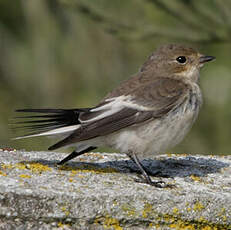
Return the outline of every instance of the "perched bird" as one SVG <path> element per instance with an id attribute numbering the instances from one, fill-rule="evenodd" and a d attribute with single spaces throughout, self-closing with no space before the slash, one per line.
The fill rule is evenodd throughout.
<path id="1" fill-rule="evenodd" d="M 199 72 L 204 63 L 216 58 L 212 56 L 206 56 L 201 54 L 192 48 L 186 47 L 182 45 L 170 44 L 161 47 L 151 54 L 143 65 L 138 73 L 122 83 L 105 97 L 97 106 L 91 108 L 69 109 L 21 109 L 15 111 L 26 113 L 34 113 L 37 115 L 22 116 L 26 121 L 17 123 L 24 123 L 26 128 L 33 131 L 27 135 L 15 139 L 42 136 L 61 136 L 64 138 L 49 148 L 49 150 L 53 150 L 63 147 L 74 146 L 75 150 L 58 164 L 62 164 L 78 156 L 101 146 L 105 146 L 114 148 L 128 155 L 133 162 L 137 165 L 143 176 L 144 182 L 158 187 L 162 187 L 162 182 L 156 182 L 151 180 L 145 169 L 138 158 L 148 158 L 178 144 L 184 137 L 189 130 L 196 119 L 200 108 L 202 104 L 202 97 L 200 88 L 198 84 L 199 80 Z"/>

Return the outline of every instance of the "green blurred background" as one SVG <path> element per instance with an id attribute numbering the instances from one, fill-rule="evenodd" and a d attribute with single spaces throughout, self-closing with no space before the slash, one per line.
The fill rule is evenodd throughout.
<path id="1" fill-rule="evenodd" d="M 94 106 L 103 96 L 120 82 L 136 72 L 148 56 L 160 45 L 168 43 L 182 43 L 197 48 L 204 54 L 216 56 L 217 60 L 205 66 L 201 72 L 201 85 L 204 96 L 204 104 L 198 119 L 190 133 L 181 144 L 171 151 L 193 153 L 218 154 L 229 154 L 231 145 L 231 34 L 231 0 L 205 0 L 201 1 L 191 0 L 79 0 L 28 0 L 16 1 L 0 0 L 0 127 L 0 141 L 1 147 L 10 147 L 29 150 L 43 150 L 56 141 L 42 138 L 13 141 L 9 139 L 17 134 L 10 129 L 9 118 L 15 117 L 14 110 L 18 108 L 45 108 L 52 107 L 65 108 Z"/>

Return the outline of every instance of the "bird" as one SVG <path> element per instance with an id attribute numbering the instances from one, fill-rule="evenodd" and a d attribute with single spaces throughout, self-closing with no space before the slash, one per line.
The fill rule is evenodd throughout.
<path id="1" fill-rule="evenodd" d="M 74 158 L 102 146 L 116 149 L 125 154 L 134 162 L 140 171 L 144 183 L 158 187 L 163 187 L 163 181 L 153 181 L 145 168 L 142 164 L 141 159 L 146 159 L 161 153 L 181 142 L 192 126 L 196 119 L 202 104 L 202 93 L 199 85 L 200 69 L 207 62 L 214 60 L 216 57 L 201 54 L 196 49 L 180 44 L 168 44 L 159 47 L 146 60 L 137 73 L 130 77 L 109 93 L 95 106 L 91 107 L 71 109 L 18 109 L 16 112 L 24 115 L 18 117 L 16 124 L 22 126 L 29 131 L 26 135 L 14 138 L 18 139 L 42 136 L 47 136 L 62 137 L 62 139 L 48 148 L 48 150 L 55 150 L 62 147 L 74 147 L 75 150 L 57 164 L 61 165 Z"/>

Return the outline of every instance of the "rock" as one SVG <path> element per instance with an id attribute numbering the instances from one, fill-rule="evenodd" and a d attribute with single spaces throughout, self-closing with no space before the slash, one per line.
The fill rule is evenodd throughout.
<path id="1" fill-rule="evenodd" d="M 57 167 L 56 163 L 67 155 L 63 153 L 45 152 L 6 151 L 0 151 L 0 229 L 103 229 L 204 229 L 231 229 L 231 156 L 174 155 L 161 155 L 152 160 L 144 160 L 143 163 L 149 172 L 158 176 L 151 179 L 160 180 L 175 186 L 171 188 L 157 188 L 146 184 L 134 182 L 139 177 L 136 166 L 124 155 L 116 153 L 88 153 L 71 161 L 65 166 Z"/>

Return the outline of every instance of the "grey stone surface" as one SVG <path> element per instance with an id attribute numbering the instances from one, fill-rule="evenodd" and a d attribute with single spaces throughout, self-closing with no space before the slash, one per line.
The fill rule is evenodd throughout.
<path id="1" fill-rule="evenodd" d="M 118 230 L 125 229 L 231 229 L 231 156 L 171 155 L 161 155 L 152 160 L 144 160 L 143 163 L 150 172 L 157 175 L 153 180 L 162 180 L 167 183 L 176 185 L 172 188 L 158 188 L 135 182 L 138 177 L 137 169 L 126 156 L 121 154 L 95 153 L 86 154 L 72 161 L 64 167 L 57 167 L 56 163 L 67 155 L 63 153 L 11 151 L 0 151 L 0 229 L 114 229 Z"/>

